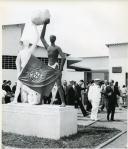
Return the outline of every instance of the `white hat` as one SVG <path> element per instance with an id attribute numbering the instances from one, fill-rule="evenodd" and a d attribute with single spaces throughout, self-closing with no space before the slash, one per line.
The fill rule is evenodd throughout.
<path id="1" fill-rule="evenodd" d="M 101 79 L 98 78 L 94 79 L 94 82 L 101 81 L 99 80 Z"/>

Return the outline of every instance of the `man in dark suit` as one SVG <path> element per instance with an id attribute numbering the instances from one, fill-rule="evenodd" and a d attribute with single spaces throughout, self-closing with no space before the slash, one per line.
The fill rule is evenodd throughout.
<path id="1" fill-rule="evenodd" d="M 50 104 L 51 103 L 52 93 L 51 91 L 49 95 L 50 96 L 46 96 L 42 97 L 44 98 L 44 104 Z"/>
<path id="2" fill-rule="evenodd" d="M 5 103 L 10 103 L 11 102 L 10 98 L 12 97 L 12 93 L 10 85 L 11 85 L 11 81 L 9 81 L 11 80 L 7 81 L 5 87 L 4 85 L 4 89 L 7 93 L 5 97 Z"/>
<path id="3" fill-rule="evenodd" d="M 2 89 L 5 90 L 4 88 L 5 88 L 7 81 L 8 80 L 3 80 Z"/>
<path id="4" fill-rule="evenodd" d="M 67 85 L 67 81 L 65 79 L 63 82 L 62 88 L 63 92 L 66 105 L 68 105 L 67 96 L 67 87 L 68 89 Z M 59 104 L 60 105 L 61 104 L 61 100 L 59 92 L 59 90 L 57 90 L 56 96 L 54 97 L 58 100 L 54 101 L 54 104 Z"/>
<path id="5" fill-rule="evenodd" d="M 5 88 L 4 88 L 7 93 L 10 92 L 11 92 L 11 86 L 10 88 L 11 82 L 10 80 L 6 82 Z"/>
<path id="6" fill-rule="evenodd" d="M 73 87 L 74 83 L 74 81 L 70 81 L 68 86 L 67 87 L 67 94 L 66 99 L 67 105 L 73 105 L 74 107 L 75 101 L 75 91 Z"/>
<path id="7" fill-rule="evenodd" d="M 109 85 L 106 86 L 106 92 L 105 93 L 106 97 L 106 101 L 107 115 L 107 119 L 109 122 L 109 117 L 111 113 L 111 121 L 114 121 L 115 108 L 116 104 L 116 99 L 114 97 L 114 93 L 113 82 L 111 81 Z"/>
<path id="8" fill-rule="evenodd" d="M 86 89 L 81 87 L 83 85 L 84 81 L 82 80 L 80 80 L 77 85 L 75 82 L 74 86 L 75 94 L 75 102 L 77 102 L 77 104 L 80 108 L 84 116 L 87 116 L 88 114 L 88 113 L 85 109 L 82 103 L 81 96 L 81 91 Z"/>

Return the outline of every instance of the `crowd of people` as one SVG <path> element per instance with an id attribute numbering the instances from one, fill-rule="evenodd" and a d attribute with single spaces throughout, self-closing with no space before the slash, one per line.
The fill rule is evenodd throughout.
<path id="1" fill-rule="evenodd" d="M 2 89 L 2 103 L 5 104 L 10 103 L 13 99 L 15 93 L 16 87 L 16 82 L 15 84 L 11 89 L 11 85 L 13 83 L 9 80 L 3 80 Z"/>
<path id="2" fill-rule="evenodd" d="M 128 88 L 124 85 L 121 87 L 118 86 L 118 82 L 114 82 L 114 79 L 109 82 L 106 80 L 103 81 L 99 79 L 95 79 L 87 83 L 82 80 L 78 82 L 72 80 L 68 82 L 65 79 L 62 83 L 62 87 L 64 95 L 64 97 L 66 105 L 70 105 L 75 107 L 76 108 L 80 108 L 83 115 L 84 116 L 90 115 L 90 119 L 95 121 L 98 120 L 98 112 L 103 111 L 105 108 L 107 112 L 107 117 L 108 122 L 109 120 L 114 121 L 115 108 L 117 107 L 121 110 L 122 107 L 127 107 L 128 93 Z M 16 83 L 11 89 L 11 81 L 4 80 L 3 82 L 2 89 L 2 103 L 4 104 L 9 103 L 13 101 L 16 89 Z M 50 97 L 43 97 L 44 104 L 54 104 L 61 105 L 61 98 L 56 84 L 55 84 L 49 96 Z M 21 93 L 18 98 L 18 102 L 22 102 L 21 97 Z"/>

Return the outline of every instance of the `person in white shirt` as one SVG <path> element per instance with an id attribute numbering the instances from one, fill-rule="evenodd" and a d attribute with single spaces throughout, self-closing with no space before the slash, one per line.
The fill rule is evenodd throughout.
<path id="1" fill-rule="evenodd" d="M 52 90 L 52 95 L 51 104 L 52 104 L 57 100 L 56 97 L 57 89 L 57 85 L 55 84 Z"/>
<path id="2" fill-rule="evenodd" d="M 89 87 L 88 95 L 88 99 L 91 103 L 92 104 L 91 117 L 90 115 L 91 120 L 96 120 L 94 121 L 98 120 L 97 116 L 98 112 L 98 110 L 101 98 L 101 89 L 99 85 L 100 79 L 95 79 L 94 82 L 94 84 Z"/>
<path id="3" fill-rule="evenodd" d="M 127 89 L 125 85 L 124 84 L 121 90 L 122 96 L 123 105 L 125 106 L 126 104 L 126 99 Z"/>

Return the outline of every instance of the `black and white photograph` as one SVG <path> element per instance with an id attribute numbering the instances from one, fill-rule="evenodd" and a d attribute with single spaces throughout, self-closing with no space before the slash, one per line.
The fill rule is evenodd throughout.
<path id="1" fill-rule="evenodd" d="M 2 0 L 0 1 L 1 49 L 1 122 L 1 149 L 28 149 L 59 148 L 110 149 L 128 149 L 127 126 L 128 90 L 128 0 L 54 0 Z"/>

